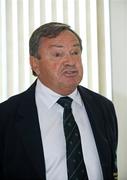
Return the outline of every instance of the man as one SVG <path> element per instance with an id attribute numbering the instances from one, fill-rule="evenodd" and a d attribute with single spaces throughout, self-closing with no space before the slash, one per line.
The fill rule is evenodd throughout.
<path id="1" fill-rule="evenodd" d="M 117 122 L 114 108 L 112 103 L 106 98 L 79 85 L 83 75 L 82 60 L 81 62 L 82 43 L 80 37 L 66 24 L 53 22 L 42 25 L 34 31 L 30 39 L 30 62 L 33 73 L 38 78 L 29 89 L 20 94 L 10 98 L 6 101 L 0 104 L 0 179 L 31 179 L 54 180 L 83 180 L 87 179 L 92 180 L 115 180 L 117 177 L 116 152 L 117 144 Z M 73 120 L 77 129 L 75 135 L 79 138 L 80 154 L 82 159 L 79 166 L 75 161 L 79 161 L 75 152 L 73 162 L 69 164 L 67 152 L 69 151 L 66 136 L 63 120 L 65 117 L 66 108 L 59 103 L 61 96 L 71 100 L 71 104 L 72 112 L 70 112 L 71 120 Z M 74 162 L 75 170 L 71 170 L 73 175 L 69 174 Z M 80 165 L 82 166 L 82 171 L 85 175 L 84 178 L 81 174 Z M 73 152 L 78 145 L 75 142 Z M 73 140 L 69 140 L 71 145 Z M 77 168 L 79 172 L 77 174 Z"/>

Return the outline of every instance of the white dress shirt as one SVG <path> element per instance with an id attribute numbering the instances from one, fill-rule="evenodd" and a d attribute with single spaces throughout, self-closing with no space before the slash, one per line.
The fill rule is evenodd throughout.
<path id="1" fill-rule="evenodd" d="M 61 96 L 45 86 L 38 80 L 37 79 L 36 91 L 35 95 L 37 108 L 38 111 L 39 121 L 41 132 L 42 142 L 44 151 L 44 155 L 46 168 L 46 180 L 68 180 L 67 176 L 66 155 L 66 146 L 64 133 L 63 126 L 63 107 L 56 103 L 57 101 Z M 103 180 L 103 178 L 102 171 L 98 154 L 93 134 L 89 121 L 84 105 L 82 101 L 79 93 L 76 89 L 73 93 L 68 96 L 73 99 L 72 106 L 72 111 L 80 131 L 83 154 L 89 180 Z"/>

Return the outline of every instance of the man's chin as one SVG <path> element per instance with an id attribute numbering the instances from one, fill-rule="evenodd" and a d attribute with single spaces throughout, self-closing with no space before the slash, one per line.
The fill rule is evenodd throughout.
<path id="1" fill-rule="evenodd" d="M 78 85 L 80 82 L 78 81 L 69 81 L 71 80 L 67 81 L 63 83 L 61 83 L 60 88 L 64 90 L 65 89 L 71 90 L 71 91 L 75 89 Z"/>

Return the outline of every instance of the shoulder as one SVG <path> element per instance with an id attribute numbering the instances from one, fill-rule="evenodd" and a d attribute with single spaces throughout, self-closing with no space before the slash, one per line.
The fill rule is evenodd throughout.
<path id="1" fill-rule="evenodd" d="M 7 114 L 8 114 L 12 113 L 11 114 L 15 111 L 17 110 L 20 105 L 20 104 L 25 103 L 29 99 L 34 96 L 35 92 L 35 88 L 36 82 L 34 83 L 25 91 L 19 94 L 15 95 L 11 97 L 5 101 L 1 103 L 0 104 L 0 117 L 3 115 L 7 116 Z"/>
<path id="2" fill-rule="evenodd" d="M 17 95 L 15 95 L 11 97 L 5 101 L 1 103 L 0 104 L 0 117 L 1 115 L 6 113 L 6 115 L 10 112 L 11 112 L 17 108 L 19 103 L 21 102 L 22 98 L 23 97 L 25 92 L 22 93 Z"/>
<path id="3" fill-rule="evenodd" d="M 78 89 L 82 99 L 86 108 L 93 109 L 94 109 L 95 113 L 96 111 L 104 115 L 102 116 L 108 121 L 112 119 L 113 123 L 115 122 L 117 118 L 116 117 L 116 113 L 113 102 L 107 98 L 102 95 L 99 94 L 88 89 L 81 86 L 79 86 Z"/>
<path id="4" fill-rule="evenodd" d="M 81 86 L 79 86 L 78 89 L 82 99 L 86 107 L 87 110 L 88 108 L 90 112 L 92 108 L 93 112 L 94 110 L 94 114 L 99 113 L 103 118 L 100 120 L 104 120 L 106 124 L 107 123 L 106 127 L 107 127 L 109 133 L 109 129 L 111 130 L 110 132 L 114 132 L 112 133 L 116 135 L 115 136 L 116 140 L 118 136 L 117 132 L 118 133 L 117 121 L 116 112 L 114 107 L 114 103 L 113 105 L 112 101 L 105 97 L 99 94 L 88 89 Z"/>
<path id="5" fill-rule="evenodd" d="M 104 96 L 91 90 L 86 88 L 82 86 L 78 86 L 78 90 L 80 94 L 83 99 L 91 100 L 96 103 L 106 104 L 110 104 L 113 105 L 112 101 L 107 98 Z"/>
<path id="6" fill-rule="evenodd" d="M 11 97 L 5 101 L 1 103 L 0 104 L 0 134 L 4 134 L 2 133 L 9 129 L 7 128 L 10 127 L 15 123 L 15 122 L 21 114 L 20 113 L 21 111 L 25 111 L 30 109 L 28 108 L 32 106 L 32 103 L 34 107 L 35 103 L 35 88 L 36 82 L 32 84 L 32 86 L 25 91 L 21 93 Z"/>

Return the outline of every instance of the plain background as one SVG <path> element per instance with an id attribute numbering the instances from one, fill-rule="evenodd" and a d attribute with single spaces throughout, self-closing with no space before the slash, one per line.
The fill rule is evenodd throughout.
<path id="1" fill-rule="evenodd" d="M 127 0 L 110 0 L 111 20 L 111 44 L 112 64 L 112 74 L 113 96 L 113 100 L 117 112 L 119 129 L 119 136 L 118 155 L 119 177 L 119 180 L 127 180 L 127 156 L 126 158 L 127 152 Z"/>

